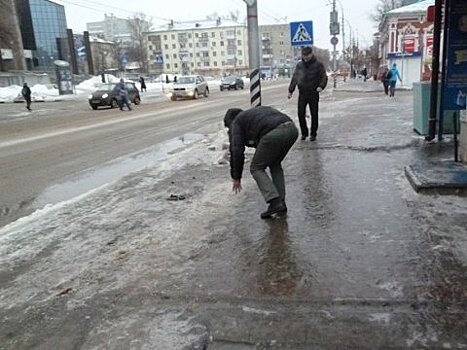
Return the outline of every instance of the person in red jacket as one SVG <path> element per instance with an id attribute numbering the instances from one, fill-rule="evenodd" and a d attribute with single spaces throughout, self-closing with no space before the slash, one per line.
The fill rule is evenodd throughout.
<path id="1" fill-rule="evenodd" d="M 285 202 L 285 188 L 284 175 L 281 163 L 298 137 L 298 131 L 292 120 L 285 114 L 271 107 L 261 106 L 242 111 L 244 110 L 237 108 L 227 110 L 224 120 L 224 124 L 228 129 L 230 145 L 230 170 L 232 181 L 232 191 L 238 194 L 242 189 L 241 182 L 244 163 L 244 155 L 245 147 L 252 147 L 256 148 L 250 167 L 250 171 L 264 199 L 269 205 L 267 210 L 260 215 L 262 219 L 269 218 L 275 214 L 282 215 L 288 211 Z M 266 168 L 270 169 L 271 177 L 266 173 Z"/>

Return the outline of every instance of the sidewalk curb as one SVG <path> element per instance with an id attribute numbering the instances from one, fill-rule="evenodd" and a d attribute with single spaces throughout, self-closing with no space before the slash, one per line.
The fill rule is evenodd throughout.
<path id="1" fill-rule="evenodd" d="M 446 164 L 414 165 L 406 166 L 404 170 L 407 178 L 412 187 L 418 193 L 435 194 L 456 195 L 467 195 L 467 167 L 464 166 L 458 163 L 448 163 Z"/>

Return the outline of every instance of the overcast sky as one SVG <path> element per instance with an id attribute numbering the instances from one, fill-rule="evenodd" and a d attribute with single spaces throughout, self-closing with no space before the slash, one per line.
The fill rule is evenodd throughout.
<path id="1" fill-rule="evenodd" d="M 231 12 L 238 12 L 242 20 L 246 17 L 246 5 L 243 0 L 155 0 L 53 0 L 65 6 L 68 27 L 75 32 L 81 32 L 86 30 L 86 22 L 100 21 L 104 19 L 104 13 L 113 14 L 118 17 L 125 18 L 131 17 L 138 12 L 142 12 L 151 17 L 154 25 L 161 25 L 166 23 L 171 19 L 178 21 L 200 20 L 211 14 L 216 13 L 221 16 L 227 15 Z M 329 32 L 329 13 L 332 8 L 329 0 L 258 0 L 259 24 L 288 23 L 298 21 L 313 21 L 315 45 L 322 48 L 328 48 L 330 39 Z M 354 35 L 358 35 L 360 44 L 367 46 L 371 45 L 372 35 L 376 30 L 376 25 L 368 18 L 378 0 L 337 0 L 337 7 L 340 18 L 342 5 L 346 22 L 345 28 L 347 40 L 350 27 L 351 25 Z M 338 46 L 341 47 L 341 41 Z"/>

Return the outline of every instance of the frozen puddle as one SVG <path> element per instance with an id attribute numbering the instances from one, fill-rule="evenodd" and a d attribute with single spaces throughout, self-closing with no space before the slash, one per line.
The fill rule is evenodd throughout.
<path id="1" fill-rule="evenodd" d="M 149 166 L 153 166 L 174 152 L 184 149 L 205 138 L 205 135 L 192 133 L 156 145 L 128 156 L 122 157 L 107 163 L 100 167 L 92 168 L 79 173 L 69 180 L 63 183 L 51 186 L 42 192 L 36 199 L 32 205 L 33 209 L 40 209 L 47 205 L 51 205 L 72 199 L 99 187 L 117 180 L 128 174 Z"/>

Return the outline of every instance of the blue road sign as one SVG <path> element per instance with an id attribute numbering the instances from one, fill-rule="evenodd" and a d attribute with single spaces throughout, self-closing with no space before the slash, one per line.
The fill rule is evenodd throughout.
<path id="1" fill-rule="evenodd" d="M 301 22 L 290 22 L 291 42 L 291 46 L 309 46 L 313 45 L 313 21 L 303 21 Z"/>

